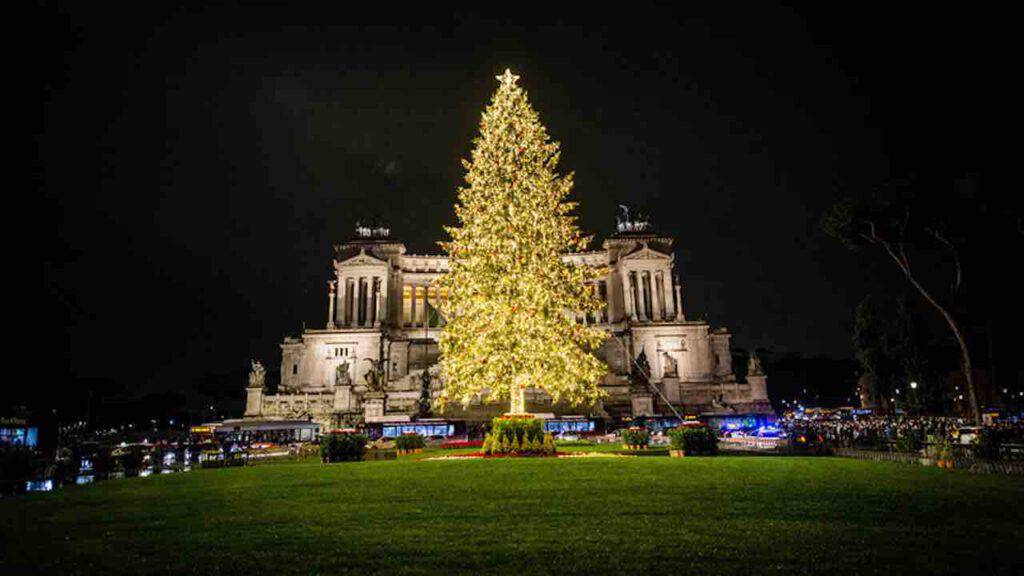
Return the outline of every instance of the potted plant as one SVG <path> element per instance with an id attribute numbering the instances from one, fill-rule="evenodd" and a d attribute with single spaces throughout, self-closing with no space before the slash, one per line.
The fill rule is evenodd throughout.
<path id="1" fill-rule="evenodd" d="M 949 468 L 951 469 L 955 467 L 953 456 L 953 450 L 951 442 L 947 439 L 942 439 L 936 446 L 938 466 L 941 468 Z"/>

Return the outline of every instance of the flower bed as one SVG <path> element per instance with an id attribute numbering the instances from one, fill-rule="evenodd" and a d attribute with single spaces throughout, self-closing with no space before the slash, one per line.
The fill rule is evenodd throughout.
<path id="1" fill-rule="evenodd" d="M 441 443 L 438 447 L 444 449 L 479 448 L 483 446 L 483 440 L 449 440 Z"/>

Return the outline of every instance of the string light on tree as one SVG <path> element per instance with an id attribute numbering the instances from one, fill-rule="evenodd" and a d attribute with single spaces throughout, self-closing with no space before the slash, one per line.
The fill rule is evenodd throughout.
<path id="1" fill-rule="evenodd" d="M 587 283 L 605 271 L 564 262 L 562 254 L 586 249 L 590 239 L 582 235 L 571 212 L 576 204 L 566 200 L 572 187 L 572 175 L 558 175 L 559 145 L 551 140 L 518 82 L 519 77 L 506 69 L 482 118 L 470 161 L 464 161 L 466 186 L 460 188 L 455 211 L 459 225 L 445 229 L 451 239 L 441 245 L 450 255 L 450 272 L 437 281 L 449 294 L 442 306 L 447 322 L 440 337 L 441 367 L 445 382 L 441 403 L 456 402 L 466 405 L 486 392 L 491 399 L 509 399 L 511 414 L 525 414 L 525 388 L 532 387 L 546 391 L 555 400 L 583 406 L 595 402 L 601 394 L 598 384 L 608 368 L 593 354 L 607 336 L 600 329 L 576 323 L 569 312 L 597 312 L 603 305 Z"/>

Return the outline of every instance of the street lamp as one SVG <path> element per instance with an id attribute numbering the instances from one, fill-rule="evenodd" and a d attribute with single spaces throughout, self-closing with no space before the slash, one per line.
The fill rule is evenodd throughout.
<path id="1" fill-rule="evenodd" d="M 918 383 L 915 381 L 911 381 L 910 384 L 911 389 L 916 390 L 918 386 Z"/>

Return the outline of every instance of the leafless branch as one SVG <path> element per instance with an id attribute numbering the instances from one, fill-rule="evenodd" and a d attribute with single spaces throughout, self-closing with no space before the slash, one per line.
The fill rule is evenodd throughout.
<path id="1" fill-rule="evenodd" d="M 955 294 L 959 293 L 962 282 L 962 268 L 957 249 L 954 244 L 937 229 L 929 227 L 924 228 L 951 252 L 955 266 L 955 276 L 951 288 L 951 292 Z"/>
<path id="2" fill-rule="evenodd" d="M 905 217 L 900 227 L 899 238 L 899 255 L 903 262 L 903 267 L 905 272 L 909 277 L 910 271 L 909 259 L 907 257 L 905 250 L 905 241 L 906 231 L 909 224 L 910 216 L 910 210 L 909 207 L 905 209 Z"/>

